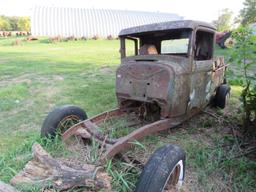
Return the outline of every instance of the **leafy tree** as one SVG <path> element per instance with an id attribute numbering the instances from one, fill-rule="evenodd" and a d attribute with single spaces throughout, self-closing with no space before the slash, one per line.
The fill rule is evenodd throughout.
<path id="1" fill-rule="evenodd" d="M 221 13 L 217 20 L 213 21 L 213 25 L 217 28 L 218 31 L 230 31 L 232 26 L 232 24 L 231 19 L 232 21 L 233 12 L 228 9 L 223 9 L 221 12 Z"/>
<path id="2" fill-rule="evenodd" d="M 30 21 L 29 17 L 19 17 L 18 20 L 17 25 L 17 29 L 21 31 L 30 31 Z"/>
<path id="3" fill-rule="evenodd" d="M 244 8 L 240 11 L 240 15 L 242 18 L 242 24 L 244 25 L 256 22 L 256 0 L 244 0 L 246 1 L 242 4 L 244 4 Z"/>
<path id="4" fill-rule="evenodd" d="M 0 16 L 0 30 L 3 31 L 10 31 L 11 29 L 10 23 L 9 23 L 7 18 L 3 16 Z"/>
<path id="5" fill-rule="evenodd" d="M 252 29 L 248 27 L 241 27 L 232 33 L 235 43 L 233 47 L 232 54 L 232 58 L 234 62 L 238 64 L 240 71 L 243 73 L 237 78 L 242 78 L 243 86 L 243 90 L 241 95 L 241 99 L 243 104 L 243 126 L 245 131 L 250 130 L 251 126 L 254 133 L 256 130 L 256 126 L 255 128 L 256 122 L 256 74 L 255 76 L 256 70 L 256 37 L 253 33 Z"/>
<path id="6" fill-rule="evenodd" d="M 8 17 L 9 24 L 10 24 L 12 32 L 13 31 L 18 31 L 18 23 L 19 17 L 15 16 L 11 17 Z"/>
<path id="7" fill-rule="evenodd" d="M 24 17 L 10 16 L 12 17 L 4 16 L 0 16 L 0 30 L 5 31 L 30 31 L 30 21 L 29 17 Z"/>

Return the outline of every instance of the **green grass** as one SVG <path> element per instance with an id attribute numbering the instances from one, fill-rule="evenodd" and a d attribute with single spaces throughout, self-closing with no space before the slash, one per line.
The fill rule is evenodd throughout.
<path id="1" fill-rule="evenodd" d="M 28 85 L 24 83 L 20 83 L 22 84 L 10 85 L 6 87 L 2 88 L 0 95 L 1 99 L 2 99 L 0 109 L 1 112 L 10 110 L 18 106 L 21 100 L 24 100 L 27 96 L 28 98 Z"/>
<path id="2" fill-rule="evenodd" d="M 95 40 L 62 42 L 54 44 L 48 42 L 46 38 L 31 42 L 22 41 L 22 45 L 16 46 L 11 45 L 15 38 L 0 38 L 0 170 L 0 180 L 7 182 L 18 172 L 23 168 L 27 161 L 31 159 L 31 147 L 34 142 L 39 142 L 55 157 L 70 156 L 70 151 L 59 141 L 43 141 L 40 137 L 40 127 L 47 113 L 55 107 L 65 104 L 74 104 L 83 107 L 90 117 L 105 110 L 113 108 L 117 105 L 115 97 L 115 71 L 119 63 L 119 41 Z M 139 143 L 135 144 L 135 148 L 126 153 L 137 157 L 143 163 L 155 149 L 166 143 L 173 143 L 182 146 L 187 154 L 187 174 L 184 191 L 219 191 L 223 190 L 240 191 L 253 191 L 256 187 L 255 182 L 256 162 L 247 158 L 230 158 L 239 151 L 231 134 L 223 134 L 222 130 L 227 126 L 206 114 L 202 114 L 185 123 L 181 127 L 168 131 L 168 134 L 164 133 L 147 137 Z M 113 191 L 132 191 L 137 181 L 140 170 L 132 165 L 115 159 L 107 163 L 106 169 L 112 179 Z M 217 114 L 238 122 L 239 109 L 238 109 L 241 87 L 233 85 L 229 111 L 218 111 Z M 96 162 L 98 153 L 96 143 L 92 142 L 93 146 L 88 158 L 88 162 Z M 228 50 L 215 49 L 217 54 L 224 54 L 227 58 L 229 54 Z M 113 136 L 126 134 L 127 129 L 119 131 L 114 129 Z M 22 191 L 39 191 L 35 187 Z M 231 148 L 223 148 L 223 144 L 230 144 Z"/>

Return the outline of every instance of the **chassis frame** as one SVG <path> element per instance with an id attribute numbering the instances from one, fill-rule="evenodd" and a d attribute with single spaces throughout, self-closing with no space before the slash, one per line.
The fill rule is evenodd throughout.
<path id="1" fill-rule="evenodd" d="M 105 152 L 100 156 L 100 162 L 104 163 L 106 160 L 110 159 L 121 152 L 131 147 L 134 142 L 147 136 L 155 133 L 173 128 L 179 125 L 185 121 L 189 119 L 201 111 L 200 109 L 196 109 L 192 111 L 188 114 L 181 117 L 171 118 L 163 118 L 153 122 L 145 125 L 133 131 L 127 135 L 119 138 L 111 139 L 106 135 L 102 134 L 99 130 L 98 124 L 108 120 L 114 117 L 120 117 L 125 114 L 128 114 L 137 110 L 139 108 L 125 109 L 117 108 L 112 110 L 106 111 L 97 115 L 93 117 L 80 122 L 71 127 L 62 134 L 62 140 L 65 141 L 73 136 L 79 136 L 85 139 L 90 139 L 94 138 L 98 142 L 105 148 Z"/>

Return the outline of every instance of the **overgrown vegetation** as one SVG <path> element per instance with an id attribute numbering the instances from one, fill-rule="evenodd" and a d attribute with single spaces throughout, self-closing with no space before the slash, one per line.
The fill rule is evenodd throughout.
<path id="1" fill-rule="evenodd" d="M 256 78 L 256 74 L 253 70 L 256 66 L 256 36 L 252 34 L 252 30 L 248 27 L 241 27 L 232 33 L 232 36 L 235 42 L 232 52 L 232 61 L 237 64 L 241 73 L 236 75 L 236 78 L 241 79 L 242 84 L 243 88 L 241 95 L 241 100 L 243 104 L 243 116 L 242 114 L 243 121 L 243 125 L 244 131 L 248 133 L 248 131 L 256 133 Z"/>
<path id="2" fill-rule="evenodd" d="M 35 41 L 24 41 L 22 46 L 12 46 L 11 43 L 17 38 L 0 38 L 0 165 L 0 180 L 7 182 L 31 159 L 31 147 L 34 142 L 38 142 L 56 158 L 68 158 L 75 161 L 92 163 L 96 161 L 100 152 L 97 143 L 93 141 L 90 146 L 75 146 L 71 149 L 59 140 L 49 141 L 40 139 L 40 127 L 47 113 L 55 107 L 65 104 L 75 104 L 85 109 L 89 117 L 106 110 L 116 107 L 115 92 L 115 71 L 119 63 L 119 41 L 111 40 L 63 41 L 52 44 L 46 37 Z M 237 81 L 232 81 L 233 84 L 228 108 L 224 110 L 211 110 L 199 115 L 177 128 L 156 135 L 152 135 L 137 143 L 132 150 L 127 151 L 126 155 L 134 157 L 141 162 L 145 162 L 154 150 L 166 143 L 174 143 L 184 148 L 187 154 L 185 183 L 181 190 L 186 191 L 241 191 L 248 192 L 255 190 L 256 170 L 255 156 L 242 149 L 240 137 L 235 134 L 241 112 L 239 99 L 243 89 Z M 135 163 L 125 163 L 118 159 L 113 159 L 104 166 L 112 178 L 113 191 L 132 191 L 135 185 L 141 170 Z M 230 57 L 230 50 L 217 49 L 215 53 Z M 114 129 L 113 136 L 126 134 L 127 128 L 120 131 Z M 33 187 L 22 191 L 40 192 L 39 188 Z"/>

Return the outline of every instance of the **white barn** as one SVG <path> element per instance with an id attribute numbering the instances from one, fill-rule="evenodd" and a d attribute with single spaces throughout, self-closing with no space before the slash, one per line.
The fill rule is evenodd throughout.
<path id="1" fill-rule="evenodd" d="M 91 38 L 96 35 L 100 37 L 106 37 L 110 35 L 116 37 L 121 29 L 122 29 L 139 25 L 183 19 L 183 18 L 175 14 L 169 13 L 147 12 L 120 10 L 93 9 L 77 8 L 50 7 L 35 7 L 32 12 L 31 21 L 31 31 L 32 35 L 37 36 L 61 36 L 66 37 L 70 36 Z"/>

